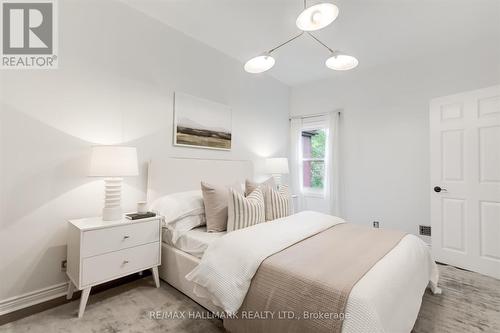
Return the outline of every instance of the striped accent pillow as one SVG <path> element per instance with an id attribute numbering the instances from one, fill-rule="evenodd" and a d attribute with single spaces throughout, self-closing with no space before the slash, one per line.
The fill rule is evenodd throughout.
<path id="1" fill-rule="evenodd" d="M 278 219 L 290 215 L 290 198 L 288 188 L 288 186 L 284 185 L 280 185 L 277 191 L 272 188 L 268 188 L 265 198 L 266 213 L 266 217 L 267 221 Z"/>
<path id="2" fill-rule="evenodd" d="M 246 197 L 242 194 L 230 189 L 228 204 L 228 217 L 227 230 L 228 232 L 248 227 L 265 221 L 265 208 L 263 192 L 258 188 Z"/>
<path id="3" fill-rule="evenodd" d="M 258 183 L 248 180 L 245 181 L 245 195 L 247 195 L 254 191 L 255 189 L 259 188 L 262 192 L 264 196 L 264 201 L 267 202 L 267 198 L 266 197 L 268 193 L 268 189 L 270 188 L 275 189 L 276 187 L 275 182 L 273 177 L 271 177 L 264 181 L 265 182 Z M 268 215 L 268 211 L 266 208 L 265 217 L 266 221 L 268 221 L 272 220 L 270 216 Z"/>

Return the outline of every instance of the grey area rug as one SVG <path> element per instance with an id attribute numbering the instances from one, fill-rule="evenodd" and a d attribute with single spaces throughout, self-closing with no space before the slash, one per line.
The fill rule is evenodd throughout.
<path id="1" fill-rule="evenodd" d="M 148 277 L 91 296 L 83 319 L 77 319 L 78 300 L 60 306 L 2 326 L 0 326 L 0 332 L 28 332 L 43 333 L 62 332 L 71 333 L 164 332 L 224 332 L 221 320 L 206 317 L 208 313 L 200 306 L 164 282 L 159 290 L 155 288 L 152 279 Z M 471 272 L 465 271 L 449 266 L 440 266 L 441 276 L 440 285 L 443 290 L 443 295 L 432 295 L 427 291 L 424 296 L 421 310 L 413 331 L 415 333 L 451 333 L 500 332 L 500 281 Z M 188 318 L 189 315 L 195 316 L 204 315 L 203 318 Z M 167 318 L 171 313 L 177 313 L 177 317 Z M 187 317 L 183 318 L 178 313 L 183 313 Z"/>
<path id="2" fill-rule="evenodd" d="M 423 298 L 423 303 L 416 323 L 413 332 L 418 333 L 434 332 L 439 333 L 459 333 L 463 332 L 472 333 L 480 332 L 495 333 L 500 333 L 500 280 L 488 277 L 472 272 L 459 269 L 452 266 L 439 265 L 440 275 L 439 285 L 443 290 L 442 295 L 433 295 L 427 290 Z"/>

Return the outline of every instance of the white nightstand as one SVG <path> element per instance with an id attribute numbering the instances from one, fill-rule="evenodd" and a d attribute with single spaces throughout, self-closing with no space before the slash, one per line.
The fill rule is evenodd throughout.
<path id="1" fill-rule="evenodd" d="M 156 217 L 131 221 L 125 218 L 117 221 L 104 221 L 99 217 L 74 220 L 69 220 L 67 256 L 67 274 L 70 279 L 67 296 L 70 300 L 75 289 L 82 291 L 78 317 L 82 317 L 90 293 L 91 287 L 111 280 L 151 268 L 157 289 L 160 285 L 159 282 L 158 267 L 161 263 L 161 217 Z"/>

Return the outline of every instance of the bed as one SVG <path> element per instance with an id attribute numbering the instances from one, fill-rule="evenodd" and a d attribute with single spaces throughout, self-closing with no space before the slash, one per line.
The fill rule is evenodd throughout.
<path id="1" fill-rule="evenodd" d="M 353 286 L 346 301 L 345 310 L 350 316 L 344 319 L 340 330 L 345 333 L 358 332 L 410 332 L 418 314 L 423 294 L 428 285 L 434 292 L 439 292 L 437 285 L 438 274 L 437 269 L 424 242 L 414 235 L 405 235 L 391 250 L 380 258 Z M 231 304 L 232 298 L 242 298 L 246 303 L 249 294 L 258 294 L 251 282 L 254 273 L 250 272 L 246 278 L 250 282 L 247 290 L 237 290 L 218 297 L 216 291 L 209 292 L 210 283 L 201 284 L 199 279 L 192 278 L 193 272 L 211 264 L 207 257 L 219 256 L 228 252 L 240 262 L 248 259 L 247 267 L 256 266 L 257 273 L 262 270 L 261 261 L 249 258 L 238 244 L 256 237 L 260 238 L 273 229 L 282 232 L 284 226 L 270 224 L 247 231 L 238 237 L 238 232 L 231 232 L 234 236 L 227 236 L 223 233 L 212 234 L 204 233 L 203 228 L 196 228 L 179 238 L 175 243 L 170 241 L 171 237 L 167 231 L 163 231 L 161 278 L 209 310 L 217 314 L 227 313 L 228 303 L 219 302 L 225 298 Z M 159 189 L 170 188 L 172 192 L 196 188 L 199 178 L 226 183 L 253 177 L 251 163 L 244 161 L 178 160 L 170 160 L 168 164 L 170 168 L 178 168 L 182 170 L 190 170 L 197 175 L 190 188 L 189 180 L 181 181 L 178 176 L 173 180 L 166 179 L 164 173 L 157 171 L 150 164 L 149 183 L 149 195 L 154 190 L 156 196 L 166 194 Z M 282 225 L 290 225 L 294 220 L 297 225 L 303 225 L 302 221 L 319 221 L 315 230 L 315 223 L 310 231 L 297 233 L 295 243 L 321 235 L 335 227 L 336 223 L 331 222 L 332 217 L 317 215 L 311 211 L 284 218 Z M 254 327 L 226 318 L 223 323 L 233 332 L 256 330 Z M 235 265 L 229 263 L 222 273 L 233 272 L 240 273 Z M 289 246 L 285 242 L 282 248 L 276 248 L 265 255 L 271 254 L 270 258 Z M 264 324 L 256 327 L 258 331 L 269 331 Z M 169 183 L 183 183 L 182 187 L 165 186 Z M 287 323 L 282 331 L 289 331 L 294 327 Z M 207 254 L 203 259 L 206 263 L 200 265 L 203 254 Z M 229 281 L 234 277 L 228 274 L 225 279 Z M 199 166 L 193 170 L 193 162 Z M 158 166 L 158 171 L 167 169 Z M 218 270 L 220 265 L 212 263 Z M 323 226 L 320 220 L 325 220 Z"/>

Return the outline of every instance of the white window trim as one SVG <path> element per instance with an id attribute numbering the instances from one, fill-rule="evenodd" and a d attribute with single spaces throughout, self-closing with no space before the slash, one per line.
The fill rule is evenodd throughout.
<path id="1" fill-rule="evenodd" d="M 311 188 L 303 187 L 303 196 L 306 197 L 315 198 L 319 198 L 324 199 L 325 197 L 325 192 L 324 187 L 322 190 Z"/>

